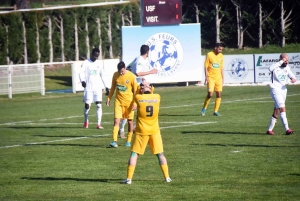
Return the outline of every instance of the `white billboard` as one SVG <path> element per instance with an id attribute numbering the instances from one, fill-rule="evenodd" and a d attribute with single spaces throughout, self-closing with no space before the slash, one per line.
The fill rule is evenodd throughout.
<path id="1" fill-rule="evenodd" d="M 140 55 L 140 47 L 144 44 L 148 45 L 150 49 L 148 60 L 148 69 L 150 70 L 154 68 L 158 69 L 158 73 L 154 75 L 147 75 L 147 81 L 154 83 L 167 83 L 180 82 L 199 81 L 203 76 L 203 71 L 201 67 L 202 60 L 201 59 L 201 35 L 200 24 L 194 23 L 196 24 L 186 24 L 162 26 L 122 26 L 122 60 L 128 65 L 138 56 Z"/>
<path id="2" fill-rule="evenodd" d="M 265 82 L 270 82 L 270 76 L 271 74 L 268 69 L 271 65 L 279 61 L 279 59 L 280 53 L 278 54 L 254 54 L 255 77 L 255 81 L 256 83 Z M 291 68 L 292 71 L 296 77 L 297 81 L 299 81 L 300 79 L 300 53 L 286 53 L 289 57 L 289 64 L 288 64 Z"/>

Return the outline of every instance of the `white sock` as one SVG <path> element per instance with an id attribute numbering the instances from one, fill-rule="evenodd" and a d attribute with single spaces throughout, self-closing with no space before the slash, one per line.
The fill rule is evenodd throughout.
<path id="1" fill-rule="evenodd" d="M 121 128 L 119 130 L 122 132 L 124 132 L 124 129 L 127 122 L 127 119 L 121 119 L 119 127 Z"/>
<path id="2" fill-rule="evenodd" d="M 97 112 L 96 110 L 97 116 L 97 125 L 101 125 L 102 113 L 102 108 L 100 104 L 99 104 L 95 107 L 97 107 Z"/>
<path id="3" fill-rule="evenodd" d="M 270 123 L 268 129 L 270 131 L 274 129 L 272 128 L 274 128 L 277 121 L 277 119 L 275 117 L 271 116 L 270 121 Z"/>
<path id="4" fill-rule="evenodd" d="M 281 112 L 280 115 L 281 120 L 283 125 L 286 131 L 287 130 L 289 129 L 288 122 L 286 115 L 286 112 Z"/>
<path id="5" fill-rule="evenodd" d="M 88 118 L 89 110 L 91 109 L 88 109 L 84 108 L 84 122 L 88 122 Z"/>

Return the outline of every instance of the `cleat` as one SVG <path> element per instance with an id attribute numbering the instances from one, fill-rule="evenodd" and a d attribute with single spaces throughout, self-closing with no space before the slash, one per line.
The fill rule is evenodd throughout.
<path id="1" fill-rule="evenodd" d="M 97 125 L 97 129 L 104 129 L 101 125 Z"/>
<path id="2" fill-rule="evenodd" d="M 170 182 L 172 182 L 171 178 L 166 178 L 165 181 L 169 183 Z"/>
<path id="3" fill-rule="evenodd" d="M 269 130 L 265 133 L 269 135 L 274 135 L 275 133 L 271 130 Z"/>
<path id="4" fill-rule="evenodd" d="M 131 143 L 130 142 L 126 142 L 125 146 L 128 147 L 132 146 L 131 145 Z"/>
<path id="5" fill-rule="evenodd" d="M 290 129 L 289 129 L 287 130 L 286 131 L 286 135 L 294 134 L 293 133 L 294 131 Z"/>
<path id="6" fill-rule="evenodd" d="M 218 112 L 214 112 L 213 115 L 216 116 L 221 116 Z"/>
<path id="7" fill-rule="evenodd" d="M 121 131 L 119 130 L 118 134 L 120 138 L 126 138 L 125 135 L 124 131 Z"/>
<path id="8" fill-rule="evenodd" d="M 88 124 L 90 124 L 88 122 L 84 122 L 83 128 L 88 128 Z"/>
<path id="9" fill-rule="evenodd" d="M 112 141 L 114 142 L 111 142 L 109 146 L 113 148 L 117 148 L 118 146 L 118 145 L 116 141 Z"/>
<path id="10" fill-rule="evenodd" d="M 129 179 L 124 180 L 122 183 L 125 184 L 131 184 L 133 182 Z"/>
<path id="11" fill-rule="evenodd" d="M 201 113 L 202 116 L 205 116 L 206 110 L 205 108 L 202 108 Z"/>

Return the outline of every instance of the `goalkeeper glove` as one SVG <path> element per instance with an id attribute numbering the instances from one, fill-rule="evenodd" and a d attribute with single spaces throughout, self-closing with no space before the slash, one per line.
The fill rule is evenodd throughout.
<path id="1" fill-rule="evenodd" d="M 105 95 L 108 96 L 109 94 L 109 88 L 104 89 L 106 90 L 106 91 Z"/>

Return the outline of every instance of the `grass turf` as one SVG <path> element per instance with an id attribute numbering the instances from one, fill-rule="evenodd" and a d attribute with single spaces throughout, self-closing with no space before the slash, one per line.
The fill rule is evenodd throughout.
<path id="1" fill-rule="evenodd" d="M 287 115 L 290 127 L 296 131 L 293 135 L 286 136 L 280 120 L 276 124 L 274 137 L 265 134 L 273 107 L 268 86 L 224 87 L 221 107 L 219 112 L 223 116 L 217 117 L 213 116 L 214 97 L 207 110 L 206 116 L 199 116 L 206 92 L 205 87 L 156 87 L 155 91 L 161 95 L 160 125 L 164 143 L 165 154 L 167 158 L 171 177 L 174 181 L 170 183 L 164 182 L 162 173 L 155 158 L 148 149 L 145 154 L 139 158 L 132 185 L 123 185 L 119 183 L 126 178 L 127 161 L 131 150 L 125 146 L 125 139 L 119 139 L 119 148 L 108 148 L 113 124 L 113 107 L 108 107 L 103 104 L 103 130 L 96 130 L 95 104 L 90 110 L 90 129 L 83 129 L 83 112 L 82 93 L 72 94 L 46 94 L 45 98 L 38 94 L 18 96 L 10 100 L 0 99 L 0 200 L 273 200 L 300 200 L 300 134 L 299 115 L 300 85 L 288 86 Z"/>

